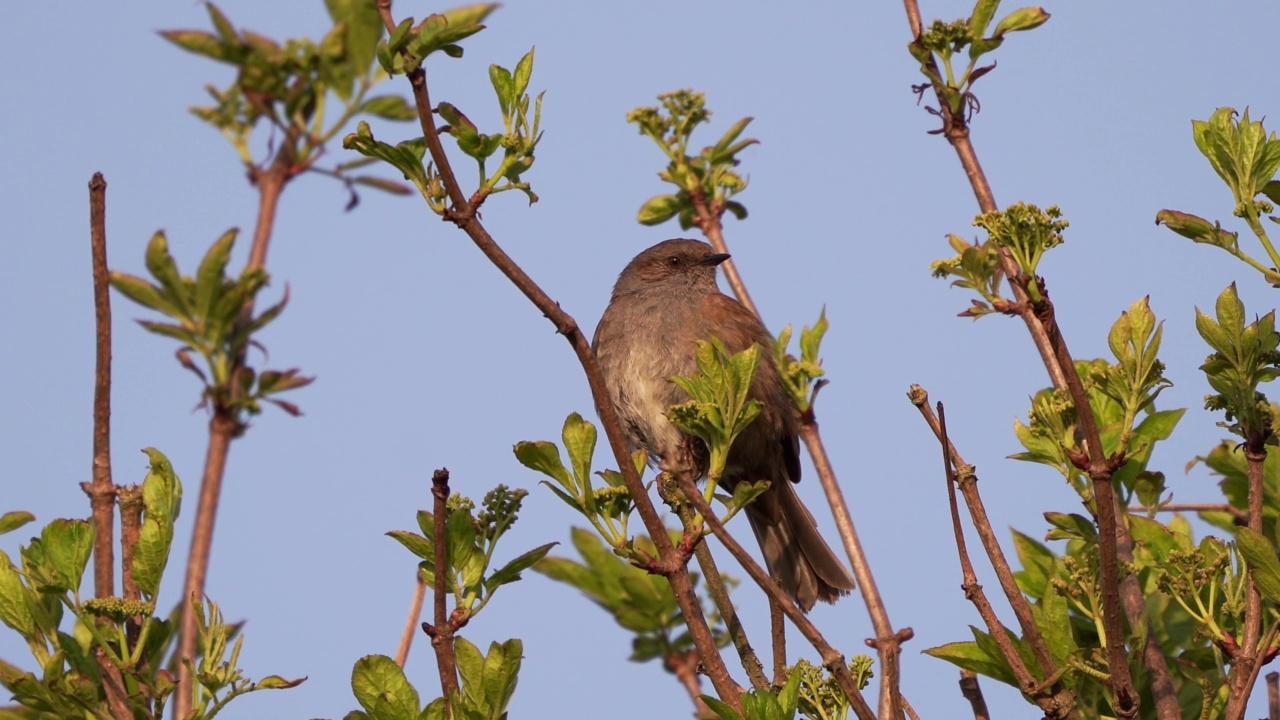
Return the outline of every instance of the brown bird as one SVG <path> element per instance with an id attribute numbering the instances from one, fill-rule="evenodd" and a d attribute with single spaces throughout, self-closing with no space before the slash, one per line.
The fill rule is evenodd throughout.
<path id="1" fill-rule="evenodd" d="M 748 395 L 762 404 L 760 415 L 737 437 L 729 454 L 722 481 L 730 491 L 738 482 L 768 480 L 771 487 L 746 507 L 746 513 L 770 573 L 805 612 L 819 600 L 831 603 L 854 588 L 854 580 L 820 535 L 812 516 L 791 486 L 800 479 L 798 418 L 774 363 L 771 338 L 757 317 L 734 299 L 721 293 L 716 282 L 716 267 L 730 256 L 716 253 L 710 245 L 696 240 L 674 239 L 657 244 L 636 256 L 621 272 L 592 343 L 613 402 L 633 448 L 644 450 L 666 470 L 682 443 L 693 442 L 699 472 L 706 474 L 706 452 L 700 441 L 683 435 L 665 416 L 671 406 L 688 401 L 688 394 L 669 378 L 696 374 L 697 341 L 718 338 L 732 354 L 759 345 L 760 361 Z"/>

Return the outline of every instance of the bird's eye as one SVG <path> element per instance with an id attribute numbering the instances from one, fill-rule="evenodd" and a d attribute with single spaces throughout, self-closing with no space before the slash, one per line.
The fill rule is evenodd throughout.
<path id="1" fill-rule="evenodd" d="M 677 256 L 671 256 L 667 258 L 666 262 L 669 267 L 678 267 L 681 263 L 681 259 Z"/>

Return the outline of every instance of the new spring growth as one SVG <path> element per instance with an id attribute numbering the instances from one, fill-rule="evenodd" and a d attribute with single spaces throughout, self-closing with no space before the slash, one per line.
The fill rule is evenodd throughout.
<path id="1" fill-rule="evenodd" d="M 661 179 L 676 186 L 677 193 L 654 196 L 641 207 L 637 219 L 643 225 L 658 225 L 676 216 L 682 229 L 689 229 L 700 222 L 700 216 L 719 220 L 727 210 L 740 220 L 747 216 L 745 205 L 730 199 L 747 188 L 747 179 L 734 169 L 740 163 L 736 154 L 759 141 L 750 138 L 738 139 L 752 118 L 743 118 L 730 127 L 714 145 L 703 148 L 695 157 L 687 151 L 695 128 L 709 120 L 712 111 L 706 108 L 704 94 L 690 90 L 681 90 L 657 96 L 663 106 L 637 108 L 628 113 L 627 121 L 637 125 L 641 134 L 653 140 L 663 151 L 669 161 L 667 167 L 658 173 Z"/>
<path id="2" fill-rule="evenodd" d="M 1060 209 L 1055 205 L 1042 210 L 1035 205 L 1019 202 L 1003 210 L 980 214 L 975 219 L 973 225 L 987 229 L 990 241 L 1010 252 L 1026 282 L 1026 289 L 1033 302 L 1039 302 L 1041 298 L 1035 279 L 1038 263 L 1045 252 L 1063 242 L 1062 231 L 1070 224 L 1062 216 Z"/>
<path id="3" fill-rule="evenodd" d="M 952 233 L 948 238 L 951 247 L 958 253 L 954 258 L 934 261 L 930 267 L 932 275 L 937 278 L 955 277 L 951 286 L 970 289 L 982 296 L 983 300 L 971 299 L 972 306 L 957 315 L 976 318 L 998 310 L 1006 302 L 999 291 L 1003 275 L 996 246 L 989 242 L 971 243 Z"/>
<path id="4" fill-rule="evenodd" d="M 819 388 L 824 381 L 818 382 L 825 374 L 819 355 L 819 350 L 822 339 L 829 326 L 824 309 L 820 313 L 819 319 L 812 327 L 806 326 L 801 331 L 799 360 L 787 351 L 792 334 L 792 327 L 788 324 L 775 340 L 773 348 L 775 361 L 784 386 L 791 397 L 793 403 L 803 414 L 811 409 Z"/>
<path id="5" fill-rule="evenodd" d="M 732 356 L 721 340 L 713 339 L 709 342 L 699 340 L 696 358 L 699 373 L 690 377 L 676 376 L 670 379 L 691 395 L 692 401 L 670 407 L 668 419 L 681 430 L 703 440 L 709 452 L 707 499 L 724 469 L 732 442 L 761 412 L 761 403 L 747 396 L 759 362 L 760 347 L 755 345 Z"/>
<path id="6" fill-rule="evenodd" d="M 1216 320 L 1196 308 L 1196 329 L 1213 351 L 1201 367 L 1216 394 L 1205 397 L 1205 408 L 1212 410 L 1224 410 L 1227 423 L 1221 425 L 1241 437 L 1255 450 L 1261 450 L 1263 443 L 1275 444 L 1271 404 L 1258 389 L 1261 384 L 1275 379 L 1280 373 L 1280 336 L 1275 329 L 1275 312 L 1270 312 L 1246 326 L 1244 305 L 1239 299 L 1233 282 L 1219 295 L 1215 308 Z"/>

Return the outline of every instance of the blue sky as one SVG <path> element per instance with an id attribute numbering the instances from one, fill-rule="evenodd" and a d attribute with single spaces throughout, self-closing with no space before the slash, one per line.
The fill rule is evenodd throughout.
<path id="1" fill-rule="evenodd" d="M 821 427 L 895 625 L 916 630 L 904 653 L 904 692 L 924 718 L 964 714 L 953 668 L 918 651 L 965 637 L 979 618 L 962 596 L 935 442 L 904 395 L 917 382 L 946 404 L 953 440 L 978 470 L 994 524 L 1043 536 L 1043 511 L 1078 512 L 1079 500 L 1053 471 L 1004 459 L 1019 449 L 1011 428 L 1047 379 L 1021 324 L 1004 318 L 956 319 L 969 298 L 928 276 L 929 261 L 948 255 L 946 233 L 971 237 L 976 204 L 955 157 L 909 89 L 920 82 L 901 5 L 893 3 L 605 3 L 514 0 L 491 17 L 488 30 L 468 40 L 463 60 L 431 60 L 433 99 L 453 102 L 480 124 L 499 122 L 486 75 L 491 61 L 510 67 L 531 46 L 538 47 L 531 89 L 544 90 L 543 141 L 529 178 L 542 200 L 531 208 L 513 194 L 488 201 L 483 220 L 496 238 L 586 329 L 594 328 L 618 271 L 638 250 L 681 233 L 675 225 L 643 228 L 634 212 L 661 188 L 661 153 L 624 121 L 626 112 L 678 87 L 704 90 L 715 113 L 706 143 L 740 116 L 756 117 L 748 132 L 763 142 L 743 154 L 749 219 L 725 227 L 731 251 L 771 329 L 811 323 L 824 305 L 832 325 L 822 352 L 831 381 L 817 405 Z M 356 706 L 348 687 L 351 664 L 365 653 L 393 653 L 408 605 L 415 563 L 385 532 L 414 526 L 414 509 L 428 506 L 431 470 L 447 465 L 458 491 L 478 499 L 497 482 L 532 490 L 502 553 L 565 540 L 577 517 L 513 459 L 510 446 L 523 439 L 555 439 L 568 412 L 591 413 L 590 395 L 567 344 L 464 238 L 413 200 L 368 193 L 350 214 L 340 185 L 311 175 L 287 188 L 269 260 L 272 299 L 289 284 L 291 306 L 263 337 L 275 366 L 298 366 L 319 380 L 294 394 L 303 418 L 268 410 L 232 448 L 207 589 L 229 618 L 247 620 L 243 663 L 249 675 L 309 676 L 301 688 L 238 700 L 225 718 L 337 718 Z M 1234 223 L 1231 197 L 1191 142 L 1190 124 L 1221 106 L 1250 107 L 1255 118 L 1280 111 L 1268 74 L 1280 5 L 1255 0 L 1210 7 L 1202 3 L 1059 3 L 1045 27 L 1013 37 L 995 54 L 1000 67 L 979 82 L 973 139 L 999 203 L 1059 204 L 1071 223 L 1065 243 L 1040 264 L 1076 358 L 1104 355 L 1107 328 L 1130 303 L 1146 294 L 1165 325 L 1164 359 L 1172 382 L 1160 406 L 1192 409 L 1156 459 L 1179 502 L 1219 499 L 1212 477 L 1185 464 L 1223 436 L 1200 406 L 1208 387 L 1197 368 L 1207 352 L 1191 322 L 1234 279 L 1251 315 L 1274 308 L 1273 290 L 1224 253 L 1188 242 L 1153 224 L 1156 211 L 1171 207 Z M 227 84 L 229 69 L 176 50 L 154 31 L 208 25 L 201 5 L 150 0 L 128 3 L 17 3 L 6 12 L 12 33 L 1 49 L 7 170 L 0 179 L 0 303 L 6 339 L 0 346 L 0 510 L 27 509 L 43 520 L 88 514 L 78 483 L 90 477 L 93 344 L 86 183 L 95 170 L 107 176 L 109 264 L 140 275 L 145 241 L 163 227 L 181 267 L 191 267 L 224 229 L 253 227 L 256 199 L 230 146 L 185 110 L 204 101 L 203 83 Z M 678 684 L 655 665 L 628 665 L 628 636 L 574 591 L 529 573 L 465 628 L 474 643 L 522 637 L 526 654 L 513 716 L 686 717 L 690 707 Z M 146 313 L 117 296 L 112 446 L 117 483 L 143 479 L 146 445 L 164 450 L 186 482 L 188 502 L 162 604 L 176 599 L 205 448 L 206 420 L 193 379 L 173 360 L 173 346 L 131 323 Z M 274 37 L 322 34 L 329 24 L 321 3 L 225 1 L 231 20 Z M 857 653 L 872 631 L 858 597 L 812 613 L 836 646 Z M 1010 688 L 983 684 L 999 717 L 1038 717 Z M 419 641 L 406 670 L 428 694 L 436 679 L 428 644 Z M 739 591 L 748 627 L 763 628 L 768 611 L 754 592 Z M 816 481 L 799 486 L 823 528 L 834 536 Z M 964 2 L 924 2 L 924 18 L 967 15 Z M 0 657 L 21 657 L 21 643 L 0 632 Z M 410 125 L 378 125 L 381 137 L 407 137 Z M 0 542 L 12 553 L 22 532 Z"/>

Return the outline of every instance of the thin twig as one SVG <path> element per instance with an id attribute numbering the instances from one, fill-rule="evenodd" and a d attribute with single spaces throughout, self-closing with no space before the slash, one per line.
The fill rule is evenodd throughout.
<path id="1" fill-rule="evenodd" d="M 786 647 L 786 639 L 785 616 L 780 606 L 770 598 L 769 603 L 772 646 L 773 676 L 773 683 L 778 687 L 784 686 L 788 680 L 788 667 Z"/>
<path id="2" fill-rule="evenodd" d="M 238 412 L 216 403 L 209 427 L 209 442 L 186 571 L 182 597 L 177 656 L 194 662 L 198 644 L 197 621 L 190 604 L 191 598 L 203 598 L 211 552 L 212 538 L 230 444 L 233 439 L 243 433 L 245 427 L 238 418 Z M 264 265 L 278 205 L 285 184 L 294 176 L 292 140 L 288 140 L 279 150 L 267 171 L 253 171 L 253 180 L 259 191 L 259 207 L 254 239 L 244 271 L 261 269 Z M 180 661 L 178 687 L 174 697 L 175 717 L 182 718 L 189 711 L 192 700 L 190 666 Z M 230 384 L 232 403 L 238 400 L 243 388 L 239 380 L 245 361 L 243 353 L 235 359 Z M 239 321 L 244 324 L 252 318 L 253 304 L 250 300 L 242 310 Z"/>
<path id="3" fill-rule="evenodd" d="M 978 581 L 968 552 L 956 496 L 956 487 L 977 482 L 970 466 L 962 466 L 959 471 L 953 466 L 944 408 L 943 403 L 937 402 L 937 415 L 942 438 L 940 443 L 944 464 L 944 471 L 955 542 L 962 571 L 962 588 L 966 598 L 972 602 L 982 618 L 991 638 L 996 643 L 1014 675 L 1023 693 L 1029 696 L 1035 695 L 1037 682 L 1035 677 L 1023 661 L 995 612 Z M 1042 695 L 1035 698 L 1038 704 L 1049 699 Z"/>
<path id="4" fill-rule="evenodd" d="M 91 253 L 96 332 L 96 365 L 95 372 L 92 481 L 80 485 L 89 497 L 95 529 L 94 554 L 95 598 L 114 596 L 114 515 L 116 489 L 112 480 L 110 451 L 111 326 L 110 305 L 107 275 L 105 216 L 105 193 L 107 184 L 101 173 L 95 173 L 89 182 L 91 239 Z M 133 716 L 120 670 L 100 647 L 94 647 L 93 654 L 101 672 L 103 686 L 111 713 L 115 720 L 132 720 Z"/>
<path id="5" fill-rule="evenodd" d="M 466 233 L 477 247 L 554 325 L 570 344 L 586 375 L 597 412 L 616 461 L 647 531 L 655 545 L 661 564 L 652 568 L 668 578 L 706 673 L 721 699 L 741 712 L 738 688 L 719 653 L 684 564 L 688 560 L 676 550 L 636 470 L 601 373 L 589 343 L 574 319 L 535 283 L 500 247 L 475 216 L 474 210 L 460 189 L 440 141 L 433 117 L 424 70 L 420 67 L 408 74 L 425 142 L 452 205 L 446 218 Z M 390 12 L 391 0 L 376 0 L 376 5 L 390 33 L 396 27 Z"/>
<path id="6" fill-rule="evenodd" d="M 442 468 L 435 471 L 432 478 L 434 566 L 433 609 L 434 627 L 426 628 L 436 654 L 438 671 L 445 705 L 445 717 L 451 716 L 452 696 L 458 692 L 458 683 L 453 639 L 455 628 L 447 613 L 446 603 L 448 595 L 447 582 L 448 564 L 447 511 L 446 503 L 450 493 L 448 468 Z"/>
<path id="7" fill-rule="evenodd" d="M 102 674 L 102 684 L 112 716 L 116 720 L 133 720 L 135 716 L 128 700 L 128 692 L 125 686 L 120 668 L 108 656 L 104 649 L 95 645 L 91 652 Z"/>
<path id="8" fill-rule="evenodd" d="M 89 181 L 92 272 L 96 331 L 96 359 L 93 416 L 93 433 L 92 482 L 80 485 L 90 499 L 95 532 L 94 547 L 94 565 L 95 597 L 114 596 L 114 512 L 116 489 L 112 479 L 110 451 L 110 392 L 111 388 L 112 334 L 106 246 L 105 213 L 107 183 L 101 173 L 95 173 Z"/>
<path id="9" fill-rule="evenodd" d="M 1265 677 L 1268 695 L 1268 713 L 1269 720 L 1280 720 L 1280 673 L 1274 672 L 1270 672 Z"/>
<path id="10" fill-rule="evenodd" d="M 799 432 L 812 460 L 847 555 L 853 575 L 865 605 L 875 633 L 875 647 L 881 668 L 879 706 L 880 714 L 893 718 L 900 717 L 896 699 L 900 696 L 898 669 L 901 649 L 899 640 L 900 632 L 894 630 L 851 516 L 848 505 L 819 432 L 817 418 L 811 410 L 802 414 Z"/>
<path id="11" fill-rule="evenodd" d="M 425 595 L 426 585 L 420 572 L 415 571 L 415 587 L 410 609 L 397 652 L 395 660 L 397 665 L 403 668 L 407 659 L 412 642 L 418 631 L 420 618 Z"/>
<path id="12" fill-rule="evenodd" d="M 962 695 L 969 701 L 973 712 L 974 720 L 989 720 L 990 716 L 976 673 L 971 670 L 961 669 L 959 683 Z"/>
<path id="13" fill-rule="evenodd" d="M 875 634 L 875 641 L 871 645 L 876 649 L 881 666 L 879 704 L 879 715 L 897 718 L 901 716 L 901 709 L 897 699 L 900 695 L 900 635 L 894 630 L 851 517 L 847 503 L 820 435 L 816 414 L 811 407 L 801 413 L 800 435 L 810 454 L 847 555 L 860 593 L 867 608 Z M 723 207 L 710 207 L 698 188 L 691 195 L 699 228 L 718 253 L 729 253 L 722 231 Z M 745 285 L 730 261 L 725 261 L 726 277 L 738 301 L 759 318 L 760 314 L 748 295 Z"/>
<path id="14" fill-rule="evenodd" d="M 719 717 L 716 713 L 712 712 L 701 696 L 702 691 L 698 673 L 699 657 L 695 649 L 663 656 L 663 666 L 675 675 L 688 694 L 695 708 L 694 717 L 700 719 L 715 719 Z"/>
<path id="15" fill-rule="evenodd" d="M 1250 574 L 1248 579 L 1246 603 L 1242 637 L 1230 659 L 1231 665 L 1228 681 L 1231 691 L 1226 710 L 1226 720 L 1242 720 L 1247 707 L 1249 697 L 1260 668 L 1259 657 L 1262 616 L 1261 598 Z M 1265 477 L 1264 468 L 1267 456 L 1266 447 L 1261 437 L 1254 441 L 1246 440 L 1244 451 L 1247 464 L 1248 490 L 1248 528 L 1261 533 L 1263 525 L 1263 506 Z"/>
<path id="16" fill-rule="evenodd" d="M 725 624 L 746 673 L 753 686 L 761 691 L 767 689 L 771 686 L 764 674 L 763 666 L 752 646 L 726 589 L 725 583 L 707 543 L 698 541 L 694 547 L 694 555 L 702 572 L 704 585 Z M 681 504 L 678 513 L 687 533 L 693 525 L 694 519 L 693 510 L 687 505 Z"/>
<path id="17" fill-rule="evenodd" d="M 748 574 L 771 600 L 775 601 L 800 632 L 818 652 L 824 665 L 835 677 L 859 720 L 874 720 L 875 715 L 856 686 L 843 655 L 830 645 L 816 627 L 774 580 L 728 532 L 700 492 L 688 477 L 677 476 L 687 499 L 702 516 L 715 535 Z"/>
<path id="18" fill-rule="evenodd" d="M 723 207 L 711 208 L 701 188 L 696 188 L 690 195 L 696 213 L 695 220 L 699 228 L 717 253 L 728 254 L 727 245 L 723 237 L 722 224 Z M 732 258 L 728 258 L 720 265 L 724 270 L 726 278 L 735 296 L 744 307 L 763 321 L 758 309 L 752 300 Z"/>
<path id="19" fill-rule="evenodd" d="M 1110 457 L 1105 456 L 1097 424 L 1089 398 L 1056 320 L 1055 310 L 1042 281 L 1035 278 L 1040 287 L 1040 299 L 1031 303 L 1040 324 L 1045 329 L 1059 365 L 1062 369 L 1076 414 L 1084 452 L 1072 459 L 1075 465 L 1088 473 L 1095 501 L 1095 518 L 1099 533 L 1100 591 L 1108 668 L 1116 713 L 1119 718 L 1137 718 L 1140 700 L 1131 676 L 1120 594 L 1120 554 L 1118 548 L 1121 530 L 1120 509 L 1112 487 L 1112 474 L 1127 460 L 1120 451 Z M 1135 609 L 1144 617 L 1143 607 Z"/>
<path id="20" fill-rule="evenodd" d="M 940 421 L 929 405 L 927 392 L 918 385 L 913 385 L 908 395 L 948 454 L 954 467 L 963 469 L 960 475 L 973 477 L 973 481 L 961 481 L 957 483 L 964 497 L 972 522 L 995 572 L 1001 588 L 1017 619 L 1025 641 L 1029 644 L 1044 677 L 1055 677 L 1057 673 L 1056 664 L 1038 627 L 1026 598 L 1018 587 L 1007 559 L 996 538 L 981 498 L 971 466 L 967 465 L 952 442 L 944 436 Z M 1057 716 L 1072 719 L 1078 718 L 1073 693 L 1056 680 L 1049 689 Z"/>

